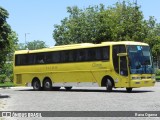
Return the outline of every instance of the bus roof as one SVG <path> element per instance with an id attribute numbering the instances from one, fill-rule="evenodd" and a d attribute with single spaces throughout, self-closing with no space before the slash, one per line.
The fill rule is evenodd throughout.
<path id="1" fill-rule="evenodd" d="M 15 51 L 15 54 L 22 54 L 31 53 L 46 52 L 53 51 L 68 50 L 81 48 L 96 47 L 104 46 L 117 45 L 122 45 L 120 44 L 129 45 L 137 45 L 148 46 L 148 44 L 140 42 L 129 41 L 125 41 L 113 42 L 109 41 L 107 42 L 103 42 L 100 44 L 87 43 L 75 44 L 64 45 L 49 47 L 51 48 L 45 48 L 34 50 L 23 50 Z"/>
<path id="2" fill-rule="evenodd" d="M 102 42 L 101 44 L 114 45 L 122 44 L 129 45 L 137 45 L 148 46 L 148 44 L 146 43 L 141 42 L 129 41 L 120 41 L 116 42 Z"/>

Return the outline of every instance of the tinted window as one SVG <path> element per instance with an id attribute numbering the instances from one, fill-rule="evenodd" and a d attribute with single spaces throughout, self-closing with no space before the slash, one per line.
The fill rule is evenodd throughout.
<path id="1" fill-rule="evenodd" d="M 40 64 L 45 63 L 45 57 L 43 53 L 39 53 L 37 54 L 36 55 L 36 64 Z"/>
<path id="2" fill-rule="evenodd" d="M 90 61 L 105 60 L 109 60 L 109 46 L 104 46 L 106 47 L 87 48 L 81 49 L 70 50 L 60 51 L 47 52 L 39 53 L 27 54 L 17 55 L 15 56 L 16 62 L 15 60 L 15 65 L 26 65 L 41 64 L 58 63 L 77 62 Z"/>
<path id="3" fill-rule="evenodd" d="M 52 59 L 53 57 L 51 52 L 47 53 L 45 55 L 45 63 L 52 63 Z"/>
<path id="4" fill-rule="evenodd" d="M 59 63 L 60 61 L 60 52 L 56 52 L 58 51 L 52 53 L 52 63 Z"/>
<path id="5" fill-rule="evenodd" d="M 102 60 L 109 60 L 109 47 L 103 47 L 101 51 L 102 53 Z"/>
<path id="6" fill-rule="evenodd" d="M 87 50 L 88 52 L 87 60 L 91 61 L 96 60 L 96 48 L 91 48 Z"/>
<path id="7" fill-rule="evenodd" d="M 79 51 L 78 49 L 77 60 L 80 61 L 86 61 L 87 59 L 87 50 L 85 49 L 80 49 Z"/>
<path id="8" fill-rule="evenodd" d="M 69 60 L 69 51 L 62 51 L 61 54 L 61 62 L 68 62 Z"/>

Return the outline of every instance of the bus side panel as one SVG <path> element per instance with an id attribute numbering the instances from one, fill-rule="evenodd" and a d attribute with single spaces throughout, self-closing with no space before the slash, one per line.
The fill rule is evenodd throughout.
<path id="1" fill-rule="evenodd" d="M 53 82 L 55 79 L 55 82 L 61 82 L 59 81 L 68 82 L 92 82 L 94 81 L 94 77 L 92 75 L 90 71 L 90 67 L 91 65 L 85 62 L 81 63 L 76 63 L 72 64 L 74 63 L 69 64 L 71 63 L 62 64 L 58 66 L 57 65 L 57 69 L 55 73 L 54 71 L 54 77 L 53 80 L 54 78 Z"/>

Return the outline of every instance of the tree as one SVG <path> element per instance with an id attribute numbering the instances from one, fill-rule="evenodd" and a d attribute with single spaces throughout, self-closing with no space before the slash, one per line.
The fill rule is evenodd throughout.
<path id="1" fill-rule="evenodd" d="M 112 7 L 108 7 L 107 10 L 103 4 L 101 4 L 93 7 L 89 6 L 89 7 L 83 10 L 75 6 L 76 7 L 68 7 L 67 10 L 68 14 L 69 12 L 69 17 L 64 19 L 61 21 L 61 25 L 57 25 L 53 26 L 55 27 L 53 34 L 53 38 L 56 40 L 56 45 L 65 44 L 78 43 L 87 42 L 96 43 L 100 43 L 104 41 L 113 41 L 130 40 L 141 41 L 143 40 L 145 36 L 143 33 L 144 28 L 143 25 L 143 15 L 141 11 L 138 9 L 141 7 L 135 6 L 135 4 L 128 3 L 124 2 L 122 3 L 118 2 Z"/>
<path id="2" fill-rule="evenodd" d="M 7 46 L 8 52 L 6 60 L 9 61 L 13 61 L 13 55 L 15 50 L 17 50 L 18 46 L 18 36 L 15 31 L 11 31 L 11 32 L 8 37 L 9 43 L 10 43 L 8 47 Z"/>
<path id="3" fill-rule="evenodd" d="M 150 20 L 144 21 L 146 22 L 146 26 L 147 30 L 146 33 L 146 37 L 144 41 L 148 43 L 150 45 L 153 55 L 154 56 L 158 56 L 156 57 L 160 56 L 160 23 L 156 23 L 156 19 L 152 16 L 148 19 Z"/>
<path id="4" fill-rule="evenodd" d="M 154 62 L 156 62 L 158 68 L 158 65 L 160 69 L 160 23 L 156 23 L 156 19 L 152 16 L 149 18 L 150 19 L 145 21 L 146 23 L 146 27 L 148 31 L 146 31 L 147 35 L 146 33 L 146 37 L 144 41 L 145 42 L 146 42 L 150 45 L 152 53 L 154 60 Z"/>
<path id="5" fill-rule="evenodd" d="M 26 48 L 26 47 L 25 43 L 19 43 L 18 46 L 17 50 L 25 50 Z"/>
<path id="6" fill-rule="evenodd" d="M 7 24 L 6 19 L 7 19 L 9 14 L 8 13 L 4 8 L 0 7 L 0 68 L 2 68 L 2 66 L 5 62 L 5 59 L 7 58 L 3 57 L 7 54 L 8 49 L 7 51 L 7 46 L 9 46 L 9 42 L 8 37 L 11 32 L 11 29 L 9 25 Z"/>
<path id="7" fill-rule="evenodd" d="M 104 10 L 104 6 L 102 5 L 101 4 L 99 8 L 99 6 L 91 7 L 91 6 L 83 10 L 75 6 L 71 8 L 72 7 L 68 7 L 67 10 L 67 12 L 70 14 L 68 18 L 66 18 L 61 21 L 61 25 L 55 25 L 55 29 L 53 35 L 54 38 L 56 42 L 56 45 L 67 44 L 76 43 L 91 42 L 96 43 L 97 38 L 101 37 L 99 36 L 101 35 L 97 35 L 102 31 L 105 26 L 104 27 L 101 21 L 99 21 L 99 12 Z"/>
<path id="8" fill-rule="evenodd" d="M 44 48 L 48 47 L 47 46 L 44 41 L 39 40 L 35 40 L 31 42 L 27 42 L 26 46 L 24 43 L 19 43 L 18 48 L 19 50 L 23 50 L 27 49 L 32 50 Z"/>
<path id="9" fill-rule="evenodd" d="M 67 11 L 70 15 L 62 20 L 60 25 L 54 25 L 53 37 L 56 42 L 56 45 L 60 45 L 78 43 L 87 43 L 85 42 L 94 43 L 100 43 L 104 41 L 135 41 L 144 42 L 148 43 L 151 47 L 154 56 L 160 55 L 160 24 L 156 23 L 156 21 L 153 16 L 148 19 L 150 20 L 144 20 L 143 14 L 140 10 L 140 8 L 137 4 L 123 1 L 124 2 L 118 2 L 113 6 L 108 7 L 106 8 L 102 3 L 98 6 L 89 6 L 88 8 L 84 9 L 80 9 L 76 6 L 72 7 L 67 7 Z"/>
<path id="10" fill-rule="evenodd" d="M 4 63 L 5 65 L 5 62 L 11 52 L 13 53 L 14 50 L 16 46 L 18 39 L 16 33 L 13 31 L 12 30 L 10 26 L 7 22 L 6 19 L 8 18 L 9 14 L 4 8 L 0 7 L 0 67 L 2 70 Z"/>
<path id="11" fill-rule="evenodd" d="M 11 61 L 13 60 L 13 54 L 17 46 L 18 38 L 16 33 L 12 30 L 10 26 L 7 22 L 6 19 L 8 18 L 9 14 L 4 8 L 0 7 L 0 82 L 5 81 L 3 80 L 7 77 L 5 76 L 11 77 L 12 81 L 13 79 L 13 68 L 12 70 L 13 65 Z"/>

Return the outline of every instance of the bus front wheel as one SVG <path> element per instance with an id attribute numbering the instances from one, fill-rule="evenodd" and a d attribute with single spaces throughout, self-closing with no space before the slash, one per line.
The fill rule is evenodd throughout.
<path id="1" fill-rule="evenodd" d="M 33 89 L 36 91 L 41 90 L 41 85 L 39 80 L 34 80 L 33 83 Z"/>
<path id="2" fill-rule="evenodd" d="M 110 79 L 107 79 L 106 82 L 106 90 L 107 92 L 111 92 L 113 87 L 113 85 Z"/>

